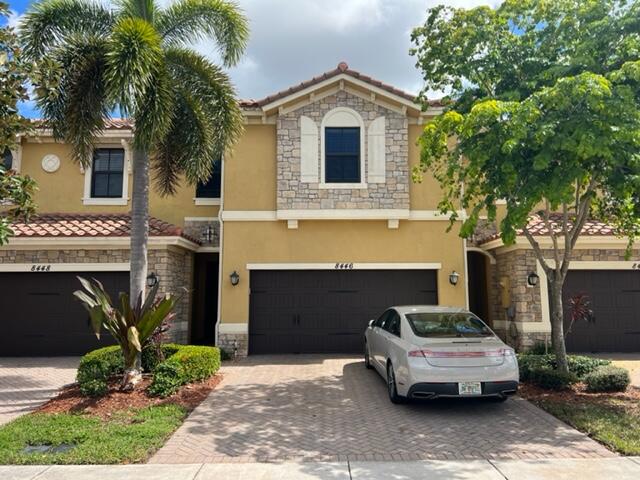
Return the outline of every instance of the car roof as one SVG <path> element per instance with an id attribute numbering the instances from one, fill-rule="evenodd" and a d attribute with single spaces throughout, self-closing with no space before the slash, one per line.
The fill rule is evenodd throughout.
<path id="1" fill-rule="evenodd" d="M 390 307 L 402 314 L 415 313 L 470 313 L 467 309 L 459 307 L 436 306 L 430 305 L 404 305 L 400 306 L 396 306 Z"/>

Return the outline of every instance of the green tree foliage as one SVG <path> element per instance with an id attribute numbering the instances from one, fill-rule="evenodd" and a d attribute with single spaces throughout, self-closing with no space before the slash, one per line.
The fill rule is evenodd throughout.
<path id="1" fill-rule="evenodd" d="M 20 35 L 26 57 L 53 68 L 40 67 L 40 73 L 34 80 L 38 104 L 55 137 L 71 145 L 73 160 L 86 166 L 90 163 L 96 141 L 112 111 L 117 111 L 134 121 L 131 217 L 131 246 L 130 301 L 134 302 L 144 294 L 147 271 L 147 254 L 150 166 L 153 170 L 156 187 L 161 194 L 173 194 L 183 176 L 191 184 L 209 179 L 215 161 L 236 142 L 242 131 L 242 116 L 233 87 L 224 69 L 189 48 L 197 40 L 210 40 L 218 51 L 225 67 L 234 65 L 243 53 L 248 37 L 248 22 L 236 4 L 229 0 L 179 0 L 164 8 L 155 0 L 116 0 L 108 5 L 94 0 L 42 0 L 31 7 L 21 24 Z M 126 364 L 129 379 L 140 375 L 140 354 L 134 364 Z"/>
<path id="2" fill-rule="evenodd" d="M 507 199 L 507 211 L 498 228 L 505 243 L 512 243 L 520 229 L 528 239 L 548 277 L 552 323 L 552 338 L 561 371 L 567 369 L 562 320 L 562 289 L 574 248 L 586 220 L 595 214 L 616 225 L 620 234 L 634 239 L 640 228 L 640 155 L 640 2 L 623 0 L 508 0 L 497 8 L 454 9 L 441 6 L 430 9 L 425 24 L 413 30 L 413 52 L 426 84 L 420 96 L 424 102 L 430 90 L 450 91 L 450 103 L 444 112 L 427 125 L 420 140 L 422 161 L 413 173 L 416 182 L 429 170 L 443 186 L 442 211 L 455 212 L 458 204 L 468 212 L 460 232 L 466 238 L 474 232 L 481 212 L 486 211 L 491 222 L 496 218 L 495 200 Z M 540 243 L 525 227 L 532 212 L 540 215 L 551 234 L 551 253 L 544 252 Z"/>
<path id="3" fill-rule="evenodd" d="M 13 233 L 10 227 L 12 221 L 19 218 L 26 218 L 34 212 L 33 194 L 36 188 L 34 181 L 27 176 L 21 176 L 10 170 L 6 170 L 2 164 L 2 157 L 16 146 L 19 136 L 29 131 L 31 122 L 20 115 L 17 108 L 18 102 L 28 100 L 27 83 L 30 66 L 22 58 L 16 35 L 13 29 L 6 24 L 0 28 L 0 204 L 6 204 L 11 205 L 0 213 L 0 245 L 4 245 Z M 8 7 L 6 3 L 0 2 L 0 21 L 6 22 L 8 15 Z"/>

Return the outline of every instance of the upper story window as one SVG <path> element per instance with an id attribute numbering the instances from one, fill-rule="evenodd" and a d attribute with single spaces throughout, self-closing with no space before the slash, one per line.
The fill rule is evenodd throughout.
<path id="1" fill-rule="evenodd" d="M 13 161 L 13 157 L 12 153 L 10 149 L 6 149 L 2 157 L 2 161 L 1 165 L 6 169 L 4 170 L 10 170 L 12 167 Z"/>
<path id="2" fill-rule="evenodd" d="M 221 194 L 221 159 L 215 161 L 210 178 L 205 182 L 199 182 L 196 187 L 196 204 L 204 205 L 213 204 L 218 204 Z"/>
<path id="3" fill-rule="evenodd" d="M 325 183 L 360 183 L 361 179 L 360 158 L 361 154 L 360 147 L 360 127 L 326 127 L 324 132 L 325 136 Z"/>
<path id="4" fill-rule="evenodd" d="M 122 198 L 123 194 L 124 164 L 124 149 L 110 148 L 101 148 L 95 150 L 93 159 L 91 185 L 91 198 Z"/>

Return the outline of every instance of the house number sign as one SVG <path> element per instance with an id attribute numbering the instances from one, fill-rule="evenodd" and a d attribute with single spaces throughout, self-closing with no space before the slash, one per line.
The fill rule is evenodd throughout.
<path id="1" fill-rule="evenodd" d="M 49 272 L 51 269 L 51 265 L 49 264 L 33 264 L 30 269 L 31 272 Z"/>
<path id="2" fill-rule="evenodd" d="M 350 270 L 354 268 L 354 264 L 352 263 L 336 263 L 335 265 L 335 269 L 338 270 Z"/>

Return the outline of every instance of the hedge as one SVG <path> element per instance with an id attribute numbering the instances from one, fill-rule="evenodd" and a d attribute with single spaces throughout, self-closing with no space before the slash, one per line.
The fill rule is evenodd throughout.
<path id="1" fill-rule="evenodd" d="M 555 359 L 555 355 L 551 354 L 544 355 L 526 354 L 518 354 L 518 360 L 520 371 L 520 377 L 521 381 L 531 381 L 531 371 L 538 369 L 549 369 L 553 370 L 557 367 Z M 569 370 L 581 380 L 598 368 L 604 366 L 611 365 L 611 361 L 608 360 L 576 355 L 568 355 L 568 360 Z"/>
<path id="2" fill-rule="evenodd" d="M 124 363 L 122 354 L 119 346 L 115 345 L 98 349 L 88 353 L 82 357 L 78 369 L 76 378 L 83 395 L 95 397 L 107 394 L 109 377 L 124 373 Z M 154 372 L 161 363 L 161 359 L 154 347 L 143 348 L 142 359 L 143 372 Z M 213 347 L 196 347 L 174 344 L 164 344 L 160 349 L 165 360 L 171 358 L 178 352 L 186 349 L 209 348 Z M 214 372 L 219 368 L 219 353 L 218 362 Z"/>
<path id="3" fill-rule="evenodd" d="M 168 396 L 172 394 L 185 384 L 206 379 L 217 372 L 220 366 L 220 349 L 215 347 L 199 346 L 179 346 L 177 351 L 157 366 L 153 374 L 153 380 L 148 390 L 150 394 L 162 397 Z"/>
<path id="4" fill-rule="evenodd" d="M 534 384 L 544 389 L 557 390 L 563 390 L 568 388 L 569 386 L 578 381 L 578 377 L 572 372 L 565 373 L 551 368 L 543 367 L 545 368 L 535 368 L 530 370 L 529 375 L 529 381 Z"/>
<path id="5" fill-rule="evenodd" d="M 108 389 L 108 379 L 114 375 L 123 373 L 124 369 L 124 360 L 119 346 L 115 345 L 102 348 L 92 351 L 86 354 L 81 358 L 77 373 L 76 379 L 83 395 L 95 397 L 105 395 Z"/>
<path id="6" fill-rule="evenodd" d="M 588 392 L 624 392 L 630 384 L 630 376 L 628 370 L 623 368 L 610 365 L 606 366 L 602 366 L 587 375 L 584 379 Z"/>

